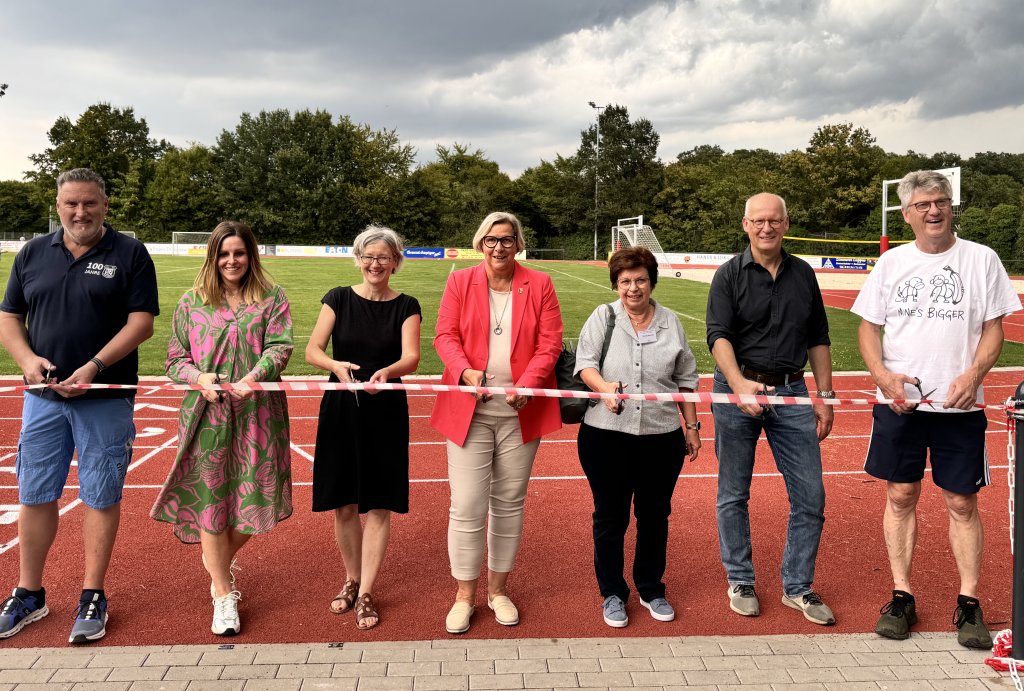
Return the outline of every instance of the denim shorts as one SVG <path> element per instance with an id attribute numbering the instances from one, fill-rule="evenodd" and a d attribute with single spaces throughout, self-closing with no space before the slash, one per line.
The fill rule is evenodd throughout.
<path id="1" fill-rule="evenodd" d="M 24 397 L 22 426 L 18 447 L 16 466 L 20 504 L 36 505 L 49 503 L 60 499 L 69 474 L 71 461 L 76 449 L 78 453 L 79 498 L 88 506 L 95 509 L 104 509 L 120 502 L 127 469 L 131 461 L 135 430 L 133 420 L 134 398 L 69 400 L 54 401 L 26 392 Z"/>
<path id="2" fill-rule="evenodd" d="M 868 474 L 883 480 L 900 483 L 914 483 L 923 479 L 927 460 L 931 464 L 933 480 L 940 488 L 959 494 L 968 495 L 976 493 L 984 486 L 990 483 L 985 437 L 987 419 L 984 410 L 962 413 L 942 413 L 919 410 L 909 414 L 897 415 L 886 405 L 878 404 L 873 407 L 873 427 L 864 469 Z"/>

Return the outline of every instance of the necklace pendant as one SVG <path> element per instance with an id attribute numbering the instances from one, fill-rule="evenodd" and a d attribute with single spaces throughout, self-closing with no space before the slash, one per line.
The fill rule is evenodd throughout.
<path id="1" fill-rule="evenodd" d="M 493 331 L 495 335 L 501 335 L 503 331 L 500 325 L 496 325 Z"/>

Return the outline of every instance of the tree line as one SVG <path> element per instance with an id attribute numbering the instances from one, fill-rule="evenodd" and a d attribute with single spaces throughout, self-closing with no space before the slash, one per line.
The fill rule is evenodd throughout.
<path id="1" fill-rule="evenodd" d="M 625 106 L 611 104 L 599 112 L 600 147 L 597 122 L 581 132 L 576 152 L 541 161 L 513 179 L 482 151 L 460 143 L 436 147 L 434 161 L 416 166 L 414 149 L 393 130 L 377 129 L 322 110 L 244 112 L 233 129 L 222 131 L 213 145 L 176 146 L 152 138 L 146 121 L 129 108 L 98 102 L 76 119 L 60 116 L 48 132 L 49 148 L 29 157 L 33 166 L 23 181 L 0 181 L 0 231 L 28 234 L 47 231 L 58 172 L 77 166 L 91 167 L 107 179 L 111 223 L 149 242 L 168 241 L 174 231 L 206 232 L 226 217 L 248 221 L 263 241 L 278 244 L 347 244 L 370 221 L 398 229 L 411 246 L 467 246 L 480 220 L 492 210 L 511 210 L 524 221 L 530 248 L 559 250 L 564 259 L 590 258 L 595 226 L 604 252 L 615 220 L 643 214 L 668 251 L 735 253 L 746 244 L 739 227 L 745 198 L 760 191 L 775 191 L 787 199 L 793 235 L 835 240 L 877 240 L 881 229 L 881 184 L 916 169 L 962 166 L 961 236 L 991 245 L 1007 263 L 1024 262 L 1024 154 L 984 152 L 967 159 L 952 153 L 886 153 L 867 129 L 844 123 L 819 125 L 805 149 L 779 153 L 760 148 L 725 151 L 718 145 L 701 144 L 665 162 L 658 157 L 659 135 L 649 119 L 631 118 Z M 877 245 L 794 243 L 791 250 L 816 254 L 877 255 Z M 893 240 L 910 238 L 897 212 L 888 219 Z"/>

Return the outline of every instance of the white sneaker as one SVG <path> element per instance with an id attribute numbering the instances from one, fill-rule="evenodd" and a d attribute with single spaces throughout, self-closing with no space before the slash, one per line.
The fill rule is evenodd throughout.
<path id="1" fill-rule="evenodd" d="M 241 599 L 241 594 L 237 591 L 232 591 L 226 595 L 213 598 L 213 605 L 214 611 L 211 630 L 215 635 L 235 635 L 240 633 L 241 628 L 237 602 Z"/>

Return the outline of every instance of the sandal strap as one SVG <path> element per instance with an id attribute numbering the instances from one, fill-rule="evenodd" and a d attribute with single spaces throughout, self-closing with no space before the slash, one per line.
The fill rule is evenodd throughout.
<path id="1" fill-rule="evenodd" d="M 357 599 L 355 606 L 357 615 L 360 618 L 377 617 L 377 613 L 375 609 L 375 604 L 370 593 L 365 593 Z"/>

